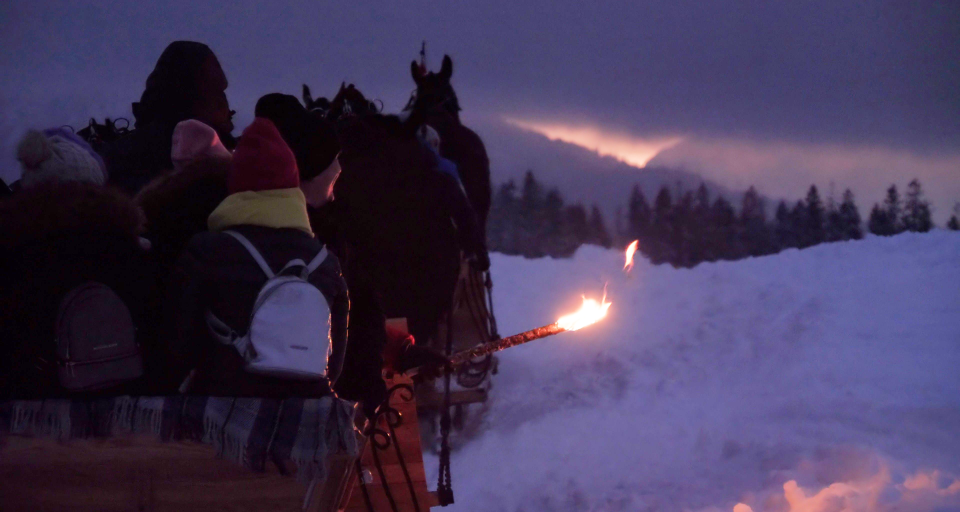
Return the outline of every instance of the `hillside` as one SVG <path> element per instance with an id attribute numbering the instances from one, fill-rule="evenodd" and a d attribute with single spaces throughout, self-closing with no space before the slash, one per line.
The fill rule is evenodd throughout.
<path id="1" fill-rule="evenodd" d="M 519 184 L 527 170 L 532 170 L 540 181 L 549 187 L 556 187 L 569 202 L 581 202 L 587 205 L 597 204 L 606 216 L 608 224 L 612 226 L 616 208 L 626 206 L 633 185 L 639 185 L 650 202 L 664 184 L 674 188 L 678 184 L 685 190 L 694 190 L 704 180 L 700 175 L 675 168 L 650 166 L 639 168 L 608 156 L 602 156 L 593 151 L 562 141 L 551 140 L 543 135 L 527 131 L 499 120 L 466 115 L 463 120 L 483 137 L 490 158 L 492 180 L 496 185 L 512 178 Z M 738 205 L 743 191 L 732 191 L 707 179 L 706 183 L 712 196 L 723 195 Z"/>

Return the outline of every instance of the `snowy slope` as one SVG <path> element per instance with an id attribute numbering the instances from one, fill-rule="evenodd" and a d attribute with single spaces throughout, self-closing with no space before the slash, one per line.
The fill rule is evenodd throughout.
<path id="1" fill-rule="evenodd" d="M 960 510 L 960 282 L 960 235 L 942 231 L 830 244 L 756 259 L 703 265 L 680 270 L 639 261 L 630 278 L 621 276 L 622 254 L 585 246 L 570 260 L 531 260 L 494 254 L 495 304 L 503 335 L 552 322 L 560 312 L 577 308 L 581 292 L 597 296 L 608 279 L 612 313 L 602 324 L 504 351 L 482 431 L 453 455 L 454 511 L 568 510 L 759 511 Z"/>

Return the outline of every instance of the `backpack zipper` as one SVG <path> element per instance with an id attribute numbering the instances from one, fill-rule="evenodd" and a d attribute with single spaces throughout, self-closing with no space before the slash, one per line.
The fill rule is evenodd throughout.
<path id="1" fill-rule="evenodd" d="M 126 354 L 92 360 L 80 362 L 75 361 L 71 361 L 68 359 L 58 361 L 58 365 L 70 368 L 72 373 L 72 367 L 103 363 L 123 359 L 137 355 L 138 351 Z"/>

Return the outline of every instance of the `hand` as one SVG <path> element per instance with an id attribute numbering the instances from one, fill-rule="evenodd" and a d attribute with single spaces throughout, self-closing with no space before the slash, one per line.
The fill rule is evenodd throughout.
<path id="1" fill-rule="evenodd" d="M 408 344 L 401 353 L 398 361 L 397 368 L 401 373 L 413 368 L 418 368 L 418 377 L 425 379 L 437 378 L 442 372 L 443 368 L 448 364 L 447 358 L 438 352 L 431 349 L 413 344 Z"/>
<path id="2" fill-rule="evenodd" d="M 482 250 L 469 256 L 468 260 L 472 268 L 480 272 L 484 272 L 489 270 L 491 264 L 490 261 L 489 256 L 486 250 Z"/>

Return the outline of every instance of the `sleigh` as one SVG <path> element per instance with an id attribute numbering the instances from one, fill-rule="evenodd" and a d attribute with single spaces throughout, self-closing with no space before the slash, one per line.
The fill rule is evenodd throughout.
<path id="1" fill-rule="evenodd" d="M 249 398 L 183 397 L 119 397 L 90 400 L 53 400 L 0 403 L 0 509 L 7 511 L 65 510 L 78 511 L 150 511 L 267 510 L 419 512 L 452 502 L 452 494 L 429 492 L 423 460 L 418 405 L 430 413 L 486 400 L 485 389 L 457 389 L 446 395 L 428 386 L 415 393 L 410 377 L 394 374 L 387 377 L 388 398 L 373 419 L 359 418 L 356 404 L 335 398 L 274 400 Z M 467 317 L 451 323 L 450 337 L 464 338 L 464 330 L 455 328 L 475 321 Z M 405 331 L 405 320 L 398 319 L 388 323 Z M 469 302 L 462 299 L 454 314 Z M 482 341 L 466 340 L 468 346 Z"/>

